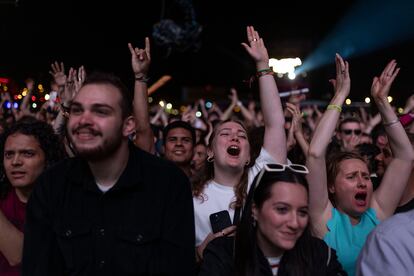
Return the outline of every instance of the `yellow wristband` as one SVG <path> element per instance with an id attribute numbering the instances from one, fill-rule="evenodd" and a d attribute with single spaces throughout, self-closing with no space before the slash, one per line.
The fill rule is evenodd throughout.
<path id="1" fill-rule="evenodd" d="M 338 105 L 333 104 L 329 104 L 327 107 L 327 110 L 337 110 L 340 114 L 342 110 L 342 107 Z"/>

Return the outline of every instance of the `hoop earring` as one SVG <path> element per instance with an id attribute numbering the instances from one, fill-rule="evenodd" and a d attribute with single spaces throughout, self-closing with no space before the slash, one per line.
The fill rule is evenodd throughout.
<path id="1" fill-rule="evenodd" d="M 248 166 L 250 164 L 250 160 L 248 160 L 247 162 L 246 160 L 245 166 Z"/>
<path id="2" fill-rule="evenodd" d="M 206 162 L 212 163 L 214 160 L 214 156 L 208 156 L 206 160 L 208 161 Z"/>

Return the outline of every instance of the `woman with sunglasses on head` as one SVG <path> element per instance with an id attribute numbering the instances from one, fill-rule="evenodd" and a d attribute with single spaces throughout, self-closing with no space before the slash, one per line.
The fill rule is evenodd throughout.
<path id="1" fill-rule="evenodd" d="M 217 233 L 213 233 L 209 218 L 211 214 L 221 211 L 227 210 L 233 223 L 237 220 L 238 211 L 242 205 L 250 183 L 265 163 L 286 163 L 286 142 L 283 111 L 273 73 L 269 65 L 269 56 L 263 41 L 253 27 L 247 26 L 247 33 L 249 44 L 243 43 L 241 44 L 254 61 L 257 69 L 257 80 L 259 85 L 261 106 L 264 118 L 265 131 L 263 145 L 258 158 L 251 165 L 250 146 L 246 129 L 241 122 L 229 120 L 218 123 L 215 127 L 210 139 L 207 152 L 207 162 L 205 168 L 206 172 L 200 180 L 193 183 L 193 197 L 195 218 L 197 257 L 201 260 L 203 255 L 203 251 L 208 242 L 221 235 L 227 235 L 233 233 L 236 227 L 231 227 Z"/>
<path id="2" fill-rule="evenodd" d="M 309 172 L 306 167 L 301 165 L 266 164 L 255 180 L 254 185 L 249 193 L 241 220 L 235 237 L 225 237 L 213 240 L 207 247 L 204 254 L 204 261 L 199 275 L 235 275 L 239 276 L 256 275 L 316 275 L 346 275 L 337 259 L 335 251 L 330 249 L 322 240 L 311 236 L 309 225 L 308 204 L 308 186 L 304 175 Z"/>
<path id="3" fill-rule="evenodd" d="M 336 250 L 340 261 L 349 275 L 354 275 L 356 259 L 370 231 L 380 222 L 393 214 L 401 197 L 411 170 L 414 153 L 404 130 L 387 99 L 390 88 L 399 71 L 394 60 L 388 63 L 380 76 L 373 79 L 371 90 L 371 94 L 381 115 L 390 143 L 394 156 L 386 171 L 378 189 L 373 192 L 369 169 L 363 157 L 353 152 L 345 152 L 336 154 L 330 157 L 325 164 L 325 155 L 328 144 L 332 136 L 341 111 L 341 107 L 350 92 L 350 81 L 348 64 L 337 53 L 336 58 L 336 80 L 332 80 L 335 91 L 335 95 L 316 128 L 310 147 L 307 158 L 309 190 L 309 213 L 312 221 L 313 233 L 326 241 L 328 245 Z"/>

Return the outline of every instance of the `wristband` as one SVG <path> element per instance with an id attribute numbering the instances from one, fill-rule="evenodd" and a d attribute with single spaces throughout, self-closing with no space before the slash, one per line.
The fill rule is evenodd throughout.
<path id="1" fill-rule="evenodd" d="M 144 75 L 140 75 L 142 76 L 135 76 L 135 81 L 137 81 L 147 83 L 149 80 L 149 78 Z"/>
<path id="2" fill-rule="evenodd" d="M 334 104 L 330 104 L 327 106 L 327 110 L 337 110 L 340 114 L 342 111 L 342 107 L 338 105 Z"/>
<path id="3" fill-rule="evenodd" d="M 397 118 L 389 122 L 383 122 L 383 126 L 390 126 L 400 122 L 399 118 Z"/>

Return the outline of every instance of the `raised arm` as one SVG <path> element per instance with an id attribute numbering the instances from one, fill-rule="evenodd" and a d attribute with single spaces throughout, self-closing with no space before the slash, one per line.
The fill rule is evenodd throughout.
<path id="1" fill-rule="evenodd" d="M 384 220 L 393 214 L 398 204 L 404 190 L 412 168 L 412 162 L 414 159 L 414 153 L 410 142 L 405 131 L 387 99 L 390 88 L 399 71 L 396 61 L 392 60 L 387 65 L 379 77 L 374 77 L 371 88 L 371 94 L 381 115 L 383 123 L 394 157 L 388 166 L 378 189 L 374 192 L 371 207 L 375 209 L 380 220 Z"/>
<path id="2" fill-rule="evenodd" d="M 301 113 L 299 107 L 295 105 L 290 103 L 286 103 L 287 107 L 287 109 L 292 115 L 292 125 L 294 136 L 297 142 L 301 148 L 303 153 L 305 157 L 308 152 L 309 148 L 309 144 L 307 140 L 305 138 L 303 134 Z"/>
<path id="3" fill-rule="evenodd" d="M 131 55 L 131 64 L 135 78 L 134 93 L 134 115 L 137 122 L 135 145 L 144 150 L 151 153 L 155 153 L 154 140 L 150 124 L 147 94 L 148 94 L 147 87 L 147 76 L 151 59 L 150 52 L 150 42 L 148 36 L 145 39 L 145 48 L 141 49 L 136 47 L 134 49 L 130 42 L 128 45 Z"/>
<path id="4" fill-rule="evenodd" d="M 350 86 L 349 67 L 348 62 L 344 61 L 340 55 L 336 54 L 335 60 L 336 66 L 336 80 L 329 80 L 333 85 L 335 92 L 334 96 L 323 115 L 315 130 L 313 137 L 310 143 L 309 150 L 307 156 L 307 166 L 310 172 L 307 176 L 309 184 L 309 211 L 313 224 L 315 234 L 322 239 L 327 231 L 326 224 L 332 213 L 332 206 L 328 196 L 326 167 L 325 160 L 325 156 L 328 145 L 332 137 L 338 120 L 340 115 L 341 107 L 346 98 L 349 94 L 350 90 Z"/>
<path id="5" fill-rule="evenodd" d="M 230 92 L 229 98 L 231 101 L 230 105 L 227 107 L 225 111 L 221 114 L 220 119 L 223 121 L 227 120 L 228 118 L 229 120 L 233 113 L 233 109 L 237 106 L 238 97 L 237 99 L 237 93 L 235 93 L 236 90 L 231 89 Z"/>
<path id="6" fill-rule="evenodd" d="M 286 147 L 280 145 L 286 145 L 286 136 L 284 128 L 284 123 L 285 123 L 282 106 L 279 95 L 278 90 L 273 74 L 267 74 L 273 72 L 269 67 L 269 56 L 263 40 L 252 26 L 247 26 L 247 38 L 250 44 L 242 43 L 243 46 L 256 64 L 256 68 L 260 75 L 258 79 L 260 94 L 260 102 L 264 120 L 265 131 L 264 138 L 263 148 L 274 158 L 276 162 L 283 163 L 287 163 L 287 151 Z"/>

